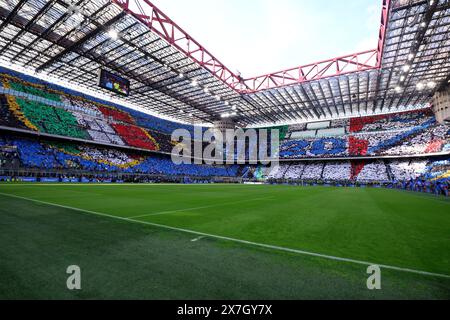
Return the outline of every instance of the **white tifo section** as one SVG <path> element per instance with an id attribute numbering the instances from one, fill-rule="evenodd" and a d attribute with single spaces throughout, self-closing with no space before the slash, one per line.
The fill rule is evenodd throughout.
<path id="1" fill-rule="evenodd" d="M 346 135 L 346 129 L 345 127 L 341 127 L 339 128 L 332 128 L 328 129 L 318 130 L 316 136 L 317 138 L 330 137 L 338 137 Z"/>
<path id="2" fill-rule="evenodd" d="M 182 232 L 211 238 L 229 241 L 248 245 L 281 251 L 317 257 L 337 261 L 345 262 L 367 266 L 377 265 L 381 268 L 404 272 L 450 279 L 450 275 L 444 274 L 434 273 L 418 270 L 393 266 L 364 261 L 321 254 L 317 253 L 294 249 L 254 242 L 238 239 L 216 235 L 179 228 L 143 221 L 136 220 L 93 211 L 76 208 L 52 203 L 0 192 L 0 195 L 29 201 L 76 211 L 119 220 L 148 225 L 160 228 Z"/>
<path id="3" fill-rule="evenodd" d="M 93 139 L 94 140 L 98 142 L 110 143 L 110 139 L 108 137 L 105 133 L 98 131 L 92 130 L 88 129 L 90 130 L 87 130 L 89 134 Z"/>
<path id="4" fill-rule="evenodd" d="M 274 166 L 270 172 L 269 171 L 268 178 L 278 178 L 281 174 L 282 176 L 282 167 L 279 165 L 275 165 L 277 166 Z"/>
<path id="5" fill-rule="evenodd" d="M 78 124 L 86 129 L 91 137 L 92 137 L 94 141 L 112 143 L 119 145 L 124 145 L 124 143 L 120 137 L 115 133 L 115 131 L 108 123 L 105 119 L 92 117 L 83 113 L 73 112 L 77 120 Z"/>
<path id="6" fill-rule="evenodd" d="M 285 178 L 285 174 L 290 166 L 290 164 L 282 163 L 284 164 L 277 165 L 272 169 L 268 176 L 269 179 L 281 179 Z"/>
<path id="7" fill-rule="evenodd" d="M 102 113 L 96 108 L 91 106 L 89 103 L 79 100 L 72 99 L 68 99 L 67 96 L 63 95 L 62 94 L 61 99 L 65 106 L 65 109 L 69 111 L 86 114 L 87 116 L 98 117 L 102 117 Z"/>
<path id="8" fill-rule="evenodd" d="M 417 178 L 426 171 L 427 161 L 410 161 L 412 162 L 404 161 L 394 161 L 389 164 L 391 171 L 393 175 L 396 180 L 408 180 Z"/>
<path id="9" fill-rule="evenodd" d="M 301 164 L 297 165 L 291 165 L 285 174 L 285 179 L 299 179 L 302 175 L 305 168 L 305 164 Z"/>
<path id="10" fill-rule="evenodd" d="M 324 165 L 323 163 L 319 163 L 317 164 L 313 164 L 307 165 L 304 169 L 302 176 L 302 179 L 321 179 L 321 176 Z"/>
<path id="11" fill-rule="evenodd" d="M 112 164 L 117 165 L 124 165 L 132 162 L 133 160 L 125 153 L 118 150 L 112 149 L 101 149 L 93 148 L 86 146 L 80 146 L 79 149 L 84 153 L 90 157 L 97 161 L 103 161 L 105 160 Z"/>
<path id="12" fill-rule="evenodd" d="M 357 181 L 388 181 L 389 179 L 388 180 L 387 170 L 385 164 L 382 162 L 373 162 L 375 163 L 366 164 L 360 173 L 357 178 Z"/>
<path id="13" fill-rule="evenodd" d="M 323 161 L 310 163 L 309 162 L 292 164 L 284 163 L 274 167 L 267 177 L 270 179 L 289 179 L 293 180 L 308 179 L 320 179 L 330 181 L 334 181 L 351 180 L 352 174 L 352 165 L 351 161 L 335 161 L 327 162 Z M 391 178 L 397 180 L 406 180 L 415 179 L 426 173 L 429 165 L 428 160 L 385 160 L 385 162 L 381 161 L 365 164 L 360 174 L 356 177 L 358 181 L 387 181 Z M 389 167 L 393 177 L 388 176 Z"/>

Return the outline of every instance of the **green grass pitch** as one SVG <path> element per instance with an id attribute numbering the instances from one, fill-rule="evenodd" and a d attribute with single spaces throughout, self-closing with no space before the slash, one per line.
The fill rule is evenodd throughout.
<path id="1" fill-rule="evenodd" d="M 444 198 L 395 190 L 317 187 L 221 185 L 62 185 L 1 184 L 0 189 L 0 299 L 290 299 L 450 299 L 450 201 Z M 382 290 L 367 290 L 367 267 L 366 262 L 382 265 Z M 80 265 L 82 290 L 70 292 L 66 287 L 66 268 L 70 265 Z"/>

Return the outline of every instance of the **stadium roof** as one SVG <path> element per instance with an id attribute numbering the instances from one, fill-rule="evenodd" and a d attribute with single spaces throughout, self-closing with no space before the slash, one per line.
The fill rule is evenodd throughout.
<path id="1" fill-rule="evenodd" d="M 148 0 L 0 0 L 0 55 L 2 59 L 23 67 L 103 92 L 97 85 L 99 70 L 103 68 L 131 79 L 131 96 L 122 99 L 151 111 L 187 122 L 211 122 L 224 117 L 231 117 L 241 126 L 313 121 L 371 114 L 379 114 L 427 107 L 435 90 L 449 81 L 450 67 L 450 0 L 382 0 L 382 13 L 378 48 L 244 80 L 232 72 L 213 55 Z"/>

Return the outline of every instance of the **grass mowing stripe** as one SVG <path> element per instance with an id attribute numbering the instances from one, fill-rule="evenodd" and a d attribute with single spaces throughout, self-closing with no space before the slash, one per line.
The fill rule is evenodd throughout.
<path id="1" fill-rule="evenodd" d="M 351 263 L 368 266 L 375 265 L 379 266 L 381 268 L 423 275 L 443 278 L 450 279 L 450 275 L 435 273 L 424 271 L 387 265 L 352 259 L 328 255 L 283 247 L 260 243 L 211 234 L 185 229 L 138 220 L 116 216 L 105 213 L 98 212 L 67 206 L 25 197 L 15 195 L 1 192 L 0 195 L 24 200 L 62 208 L 84 213 L 87 213 L 95 215 L 129 222 L 142 224 L 174 231 L 182 232 L 210 238 L 218 239 L 252 246 L 298 254 L 312 256 L 331 260 Z"/>
<path id="2" fill-rule="evenodd" d="M 270 198 L 258 198 L 245 200 L 230 202 L 223 203 L 215 205 L 203 206 L 190 208 L 175 210 L 169 211 L 165 211 L 153 213 L 142 215 L 131 217 L 128 218 L 130 219 L 135 219 L 154 216 L 182 212 L 197 210 L 203 209 L 220 207 L 225 206 L 236 204 L 249 202 L 256 201 L 262 201 L 275 199 L 272 197 L 268 197 Z"/>

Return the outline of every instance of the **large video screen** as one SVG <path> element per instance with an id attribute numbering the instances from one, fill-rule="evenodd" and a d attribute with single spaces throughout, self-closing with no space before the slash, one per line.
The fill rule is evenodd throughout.
<path id="1" fill-rule="evenodd" d="M 128 96 L 130 92 L 130 82 L 129 80 L 117 75 L 111 73 L 105 70 L 101 70 L 100 74 L 100 78 L 99 85 L 101 87 L 111 91 L 125 96 Z"/>

